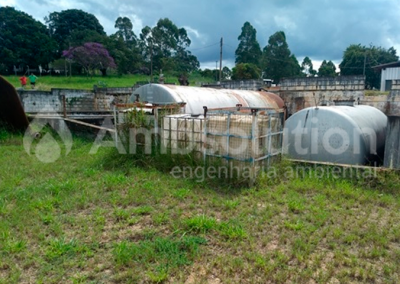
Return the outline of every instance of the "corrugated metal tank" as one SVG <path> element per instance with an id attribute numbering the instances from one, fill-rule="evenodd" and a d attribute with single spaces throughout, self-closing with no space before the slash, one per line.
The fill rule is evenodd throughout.
<path id="1" fill-rule="evenodd" d="M 285 123 L 284 140 L 284 152 L 289 158 L 309 161 L 326 162 L 341 164 L 362 165 L 369 164 L 373 165 L 375 161 L 382 162 L 385 142 L 387 119 L 386 115 L 376 108 L 362 105 L 354 106 L 325 106 L 316 108 L 314 107 L 304 109 L 291 116 Z"/>
<path id="2" fill-rule="evenodd" d="M 185 102 L 186 106 L 184 112 L 190 114 L 203 114 L 203 106 L 210 108 L 234 107 L 238 104 L 242 104 L 243 107 L 273 108 L 278 109 L 283 108 L 284 104 L 283 100 L 278 96 L 273 93 L 241 90 L 221 89 L 169 85 L 153 84 L 149 84 L 140 87 L 135 90 L 130 98 L 130 102 L 134 102 L 139 95 L 139 101 L 158 104 L 165 103 L 174 103 Z"/>
<path id="3" fill-rule="evenodd" d="M 386 138 L 385 147 L 384 162 L 384 166 L 388 168 L 393 168 L 400 169 L 400 116 L 389 116 L 388 119 L 387 133 Z"/>

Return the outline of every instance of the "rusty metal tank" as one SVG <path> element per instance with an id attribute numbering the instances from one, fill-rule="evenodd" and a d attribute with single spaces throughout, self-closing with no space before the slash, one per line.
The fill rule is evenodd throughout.
<path id="1" fill-rule="evenodd" d="M 284 140 L 284 153 L 291 159 L 341 164 L 360 165 L 374 165 L 383 161 L 387 121 L 387 116 L 382 112 L 376 108 L 370 106 L 358 105 L 353 106 L 326 106 L 306 108 L 292 115 L 285 123 Z"/>
<path id="2" fill-rule="evenodd" d="M 245 107 L 270 108 L 279 109 L 283 108 L 284 104 L 283 100 L 277 95 L 263 91 L 234 90 L 230 89 L 219 89 L 196 87 L 155 84 L 149 84 L 137 88 L 130 97 L 130 102 L 138 101 L 151 103 L 155 104 L 176 103 L 186 102 L 184 112 L 190 114 L 203 114 L 203 106 L 207 106 L 209 108 L 214 108 L 235 107 L 238 103 Z"/>

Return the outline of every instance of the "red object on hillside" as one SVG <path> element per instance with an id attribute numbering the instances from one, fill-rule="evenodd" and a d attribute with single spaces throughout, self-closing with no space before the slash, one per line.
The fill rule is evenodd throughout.
<path id="1" fill-rule="evenodd" d="M 21 86 L 23 87 L 26 86 L 27 82 L 27 77 L 23 76 L 19 78 L 20 82 L 21 82 Z"/>

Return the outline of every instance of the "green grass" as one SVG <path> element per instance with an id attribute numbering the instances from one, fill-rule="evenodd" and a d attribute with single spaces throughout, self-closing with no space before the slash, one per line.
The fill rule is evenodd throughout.
<path id="1" fill-rule="evenodd" d="M 168 279 L 169 274 L 176 269 L 187 265 L 192 264 L 193 260 L 197 255 L 199 251 L 199 245 L 208 243 L 204 238 L 192 236 L 183 236 L 177 239 L 159 237 L 149 240 L 144 240 L 137 243 L 125 241 L 116 244 L 113 250 L 114 259 L 117 267 L 121 267 L 123 268 L 130 267 L 138 276 L 137 280 L 141 281 L 141 271 L 146 269 L 146 275 L 151 282 L 161 282 Z"/>
<path id="2" fill-rule="evenodd" d="M 65 149 L 61 149 L 61 159 L 51 163 L 41 163 L 34 154 L 35 146 L 29 156 L 24 149 L 22 136 L 0 131 L 0 283 L 208 283 L 221 281 L 225 283 L 314 283 L 397 283 L 400 276 L 400 179 L 398 172 L 378 171 L 375 177 L 363 178 L 362 172 L 349 178 L 317 177 L 314 169 L 310 167 L 304 176 L 284 175 L 289 168 L 297 170 L 297 166 L 284 162 L 277 165 L 277 177 L 261 177 L 254 187 L 248 188 L 221 181 L 207 180 L 203 182 L 187 179 L 175 179 L 169 174 L 170 164 L 157 165 L 157 160 L 149 157 L 145 160 L 126 155 L 119 155 L 116 149 L 101 147 L 96 155 L 89 154 L 93 140 L 75 135 L 71 152 L 65 157 Z"/>
<path id="3" fill-rule="evenodd" d="M 365 90 L 365 96 L 387 96 L 391 93 L 388 91 L 382 92 L 378 90 Z"/>
<path id="4" fill-rule="evenodd" d="M 70 77 L 62 76 L 38 76 L 35 89 L 39 90 L 48 91 L 52 88 L 81 89 L 93 89 L 94 84 L 100 87 L 131 87 L 138 82 L 150 82 L 150 76 L 142 75 L 109 75 L 105 77 L 97 75 L 92 77 L 88 77 L 83 75 L 84 76 L 74 76 Z M 198 73 L 194 73 L 189 76 L 189 81 L 191 86 L 201 85 L 201 83 L 211 83 L 213 79 L 201 77 Z M 20 88 L 19 76 L 2 76 L 16 88 Z M 165 74 L 165 82 L 179 84 L 177 76 Z M 29 82 L 25 88 L 26 90 L 30 90 L 31 88 Z"/>

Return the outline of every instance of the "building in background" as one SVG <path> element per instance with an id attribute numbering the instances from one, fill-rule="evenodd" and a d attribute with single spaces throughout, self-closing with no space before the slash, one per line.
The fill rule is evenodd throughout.
<path id="1" fill-rule="evenodd" d="M 381 84 L 380 91 L 384 92 L 385 91 L 390 91 L 392 90 L 392 86 L 393 80 L 400 80 L 400 61 L 396 61 L 398 62 L 394 62 L 378 65 L 373 67 L 376 71 L 380 71 L 381 73 Z"/>

